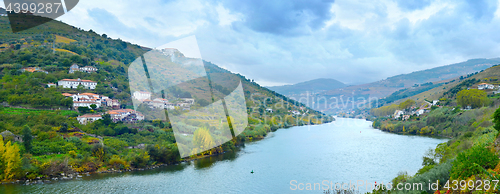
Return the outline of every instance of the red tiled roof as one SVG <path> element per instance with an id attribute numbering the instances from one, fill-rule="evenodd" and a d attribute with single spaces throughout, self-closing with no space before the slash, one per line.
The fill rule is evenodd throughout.
<path id="1" fill-rule="evenodd" d="M 82 115 L 77 118 L 88 118 L 99 117 L 103 117 L 100 115 Z"/>

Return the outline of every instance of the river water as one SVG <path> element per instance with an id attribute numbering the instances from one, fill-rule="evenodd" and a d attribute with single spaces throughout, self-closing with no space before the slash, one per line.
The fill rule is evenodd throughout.
<path id="1" fill-rule="evenodd" d="M 340 183 L 364 184 L 378 182 L 387 183 L 401 171 L 407 171 L 411 176 L 421 167 L 422 157 L 427 149 L 436 147 L 436 145 L 448 140 L 416 136 L 410 136 L 387 133 L 371 127 L 371 122 L 357 119 L 338 118 L 334 123 L 312 126 L 304 126 L 281 129 L 268 135 L 264 140 L 249 142 L 239 152 L 226 154 L 151 170 L 111 174 L 95 174 L 75 180 L 61 181 L 45 184 L 27 185 L 9 184 L 0 186 L 4 193 L 301 193 L 305 192 L 316 193 L 322 193 L 321 189 Z M 365 192 L 366 186 L 361 186 L 360 191 Z M 308 182 L 312 187 L 306 188 Z"/>

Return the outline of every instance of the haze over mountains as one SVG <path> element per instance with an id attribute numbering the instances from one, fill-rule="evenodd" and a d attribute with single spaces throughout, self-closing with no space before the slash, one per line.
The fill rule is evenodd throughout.
<path id="1" fill-rule="evenodd" d="M 330 87 L 324 79 L 325 85 L 321 84 L 321 79 L 313 80 L 289 86 L 269 87 L 269 88 L 294 99 L 299 99 L 299 101 L 317 110 L 323 111 L 327 113 L 335 113 L 341 111 L 353 110 L 360 104 L 367 103 L 368 98 L 384 98 L 397 91 L 402 89 L 411 87 L 417 84 L 445 82 L 444 80 L 450 80 L 465 75 L 483 70 L 500 63 L 500 58 L 493 58 L 491 59 L 471 59 L 464 62 L 442 66 L 430 69 L 404 74 L 398 75 L 374 82 L 360 85 L 345 86 L 345 84 L 332 84 Z M 319 88 L 324 89 L 329 87 L 334 88 L 323 92 L 318 92 Z"/>
<path id="2" fill-rule="evenodd" d="M 312 80 L 308 81 L 302 82 L 296 84 L 280 86 L 276 86 L 268 87 L 270 89 L 282 94 L 287 95 L 291 95 L 304 93 L 306 92 L 313 93 L 332 90 L 335 89 L 346 87 L 347 85 L 339 81 L 334 79 L 324 78 L 321 78 Z"/>

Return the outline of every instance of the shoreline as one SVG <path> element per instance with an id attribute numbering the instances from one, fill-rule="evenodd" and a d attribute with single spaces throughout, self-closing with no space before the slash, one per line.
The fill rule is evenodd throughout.
<path id="1" fill-rule="evenodd" d="M 39 184 L 54 183 L 59 181 L 70 180 L 76 180 L 83 177 L 83 175 L 88 176 L 92 174 L 116 173 L 120 173 L 140 171 L 158 169 L 156 168 L 165 167 L 171 165 L 176 165 L 188 162 L 199 160 L 205 158 L 222 155 L 233 152 L 236 153 L 240 150 L 235 150 L 233 151 L 220 153 L 200 156 L 198 156 L 191 158 L 188 157 L 183 159 L 181 157 L 181 161 L 169 164 L 162 163 L 144 167 L 145 168 L 132 168 L 120 170 L 115 170 L 112 168 L 104 171 L 84 172 L 76 172 L 68 174 L 62 173 L 60 175 L 47 178 L 42 178 L 38 177 L 35 179 L 18 179 L 14 181 L 0 182 L 1 185 L 10 184 L 30 185 L 35 184 Z M 262 140 L 266 138 L 268 133 L 267 132 L 265 136 L 259 137 L 252 137 L 252 141 L 251 139 L 250 142 Z M 274 131 L 281 129 L 285 129 L 293 127 L 298 127 L 299 125 L 294 126 L 286 127 L 279 128 Z M 331 123 L 336 120 L 334 120 L 320 124 L 312 124 L 315 125 L 321 125 Z M 244 147 L 245 143 L 234 147 L 239 149 L 243 145 Z M 299 126 L 310 126 L 311 124 L 301 125 Z M 247 138 L 245 142 L 248 140 Z"/>

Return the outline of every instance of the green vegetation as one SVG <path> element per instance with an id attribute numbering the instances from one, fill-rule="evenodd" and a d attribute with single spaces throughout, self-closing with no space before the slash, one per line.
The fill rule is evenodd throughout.
<path id="1" fill-rule="evenodd" d="M 127 73 L 128 65 L 142 54 L 150 50 L 118 39 L 112 39 L 104 35 L 100 36 L 91 30 L 83 31 L 57 21 L 53 21 L 19 33 L 10 33 L 7 17 L 0 17 L 0 38 L 6 45 L 0 54 L 0 127 L 0 132 L 11 131 L 13 135 L 1 139 L 0 154 L 2 158 L 0 166 L 0 180 L 47 178 L 65 173 L 82 172 L 100 172 L 112 169 L 117 170 L 143 168 L 160 164 L 170 164 L 194 158 L 234 151 L 245 142 L 265 137 L 267 133 L 285 127 L 331 122 L 333 118 L 308 108 L 302 104 L 262 87 L 241 75 L 236 75 L 208 62 L 204 62 L 216 94 L 228 94 L 232 86 L 228 80 L 241 80 L 246 100 L 249 124 L 243 132 L 232 140 L 214 148 L 188 158 L 180 158 L 179 151 L 183 145 L 176 141 L 171 125 L 168 121 L 157 120 L 143 121 L 133 123 L 113 122 L 108 114 L 102 115 L 102 119 L 86 125 L 80 124 L 75 118 L 86 113 L 95 113 L 102 114 L 110 108 L 103 107 L 79 108 L 74 111 L 72 98 L 63 97 L 62 92 L 77 93 L 91 92 L 119 100 L 123 109 L 133 107 Z M 210 147 L 216 139 L 206 132 L 216 124 L 192 119 L 188 122 L 197 123 L 200 128 L 191 128 L 192 135 L 178 141 L 193 141 L 193 138 L 203 139 L 203 146 Z M 57 87 L 46 87 L 47 83 L 55 83 L 59 80 L 79 78 L 96 81 L 97 85 L 95 90 L 81 88 L 73 89 Z M 208 91 L 191 91 L 182 85 L 170 88 L 167 94 L 179 97 L 188 97 L 192 94 Z M 81 66 L 93 66 L 100 70 L 94 73 L 75 72 L 69 75 L 69 67 L 75 63 Z M 37 72 L 33 73 L 20 71 L 27 67 L 39 67 L 49 73 Z M 192 108 L 207 105 L 211 99 L 200 98 Z M 174 109 L 171 113 L 180 114 L 188 110 Z M 70 52 L 54 52 L 53 47 L 58 51 L 65 50 Z M 299 111 L 300 115 L 292 114 L 291 111 Z M 225 76 L 213 76 L 217 74 L 225 74 Z M 272 112 L 265 111 L 272 107 Z M 20 137 L 24 142 L 17 141 Z M 215 94 L 214 98 L 221 98 Z"/>
<path id="2" fill-rule="evenodd" d="M 465 107 L 478 108 L 489 104 L 489 100 L 486 92 L 481 90 L 475 89 L 471 89 L 469 90 L 463 90 L 457 93 L 457 102 L 459 106 Z"/>
<path id="3" fill-rule="evenodd" d="M 440 144 L 434 149 L 428 151 L 423 158 L 422 168 L 413 176 L 403 172 L 393 179 L 393 183 L 422 183 L 426 185 L 430 182 L 434 183 L 439 179 L 439 189 L 442 193 L 446 192 L 446 182 L 456 180 L 460 181 L 495 180 L 499 178 L 500 173 L 499 144 L 500 115 L 499 100 L 491 91 L 473 89 L 477 83 L 482 82 L 499 84 L 497 82 L 500 77 L 500 69 L 495 66 L 482 72 L 469 75 L 461 78 L 459 83 L 443 92 L 438 106 L 429 107 L 429 112 L 419 116 L 412 114 L 407 120 L 395 119 L 385 116 L 396 108 L 402 109 L 408 107 L 406 101 L 399 104 L 387 105 L 370 111 L 371 115 L 378 117 L 374 119 L 373 126 L 385 131 L 404 134 L 439 136 L 451 138 L 448 142 Z M 468 188 L 462 191 L 473 193 L 496 193 L 495 188 L 487 188 L 482 191 Z M 419 193 L 422 191 L 406 191 L 398 193 Z M 424 191 L 428 193 L 435 192 L 424 187 Z M 386 191 L 374 191 L 374 193 L 389 193 Z M 410 114 L 412 110 L 408 111 L 404 114 Z"/>

